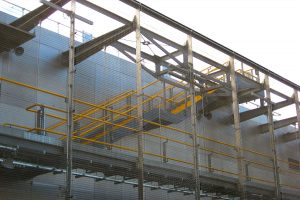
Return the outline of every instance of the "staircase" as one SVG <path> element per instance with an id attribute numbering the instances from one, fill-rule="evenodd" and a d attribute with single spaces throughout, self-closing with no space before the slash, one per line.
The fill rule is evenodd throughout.
<path id="1" fill-rule="evenodd" d="M 74 135 L 100 141 L 112 143 L 135 132 L 137 125 L 136 114 L 137 106 L 135 101 L 136 99 L 136 90 L 128 90 L 105 101 L 98 104 L 99 108 L 94 108 L 88 109 L 80 113 L 85 116 L 98 115 L 99 121 L 94 121 L 84 124 L 80 124 L 80 128 L 75 131 Z M 192 103 L 190 98 L 184 90 L 182 89 L 175 88 L 175 86 L 170 85 L 165 88 L 151 94 L 144 93 L 143 108 L 144 130 L 147 131 L 160 127 L 158 125 L 148 122 L 154 122 L 165 125 L 175 124 L 181 122 L 190 114 L 186 112 L 190 107 Z M 195 95 L 195 101 L 197 105 L 197 111 L 199 112 L 205 108 L 210 112 L 220 107 L 231 103 L 231 96 L 225 97 L 218 94 L 223 93 L 222 89 L 216 89 L 207 91 L 205 101 L 201 95 Z M 239 92 L 243 92 L 259 85 L 257 81 L 251 79 L 249 75 L 245 76 L 243 73 L 237 72 L 237 80 Z M 142 89 L 146 91 L 159 82 L 158 79 L 144 86 Z M 62 121 L 47 128 L 53 130 L 65 124 L 67 121 Z M 246 101 L 258 98 L 258 97 L 251 94 L 244 99 Z M 168 97 L 164 98 L 163 95 L 172 90 L 174 92 Z M 76 116 L 74 119 L 75 122 L 82 120 L 84 118 Z M 225 81 L 225 76 L 218 76 L 219 80 Z M 77 141 L 87 144 L 91 143 L 91 141 Z M 215 72 L 214 68 L 213 70 L 208 70 L 207 74 Z M 61 139 L 65 139 L 65 137 L 61 137 Z M 183 82 L 177 82 L 181 84 Z"/>

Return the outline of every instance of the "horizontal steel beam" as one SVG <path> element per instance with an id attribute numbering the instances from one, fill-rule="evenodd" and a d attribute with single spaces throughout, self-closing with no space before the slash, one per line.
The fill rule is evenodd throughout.
<path id="1" fill-rule="evenodd" d="M 262 107 L 261 107 L 247 111 L 240 113 L 240 122 L 246 121 L 259 116 L 267 113 L 268 106 L 264 106 Z M 286 100 L 284 101 L 283 101 L 276 103 L 272 105 L 272 109 L 273 111 L 290 105 L 294 103 L 292 100 Z M 230 118 L 230 122 L 232 125 L 233 121 L 233 116 L 231 116 Z"/>
<path id="2" fill-rule="evenodd" d="M 217 100 L 211 101 L 209 101 L 210 103 L 206 105 L 205 106 L 205 107 L 198 110 L 198 113 L 201 114 L 204 112 L 204 113 L 208 113 L 220 108 L 228 105 L 232 103 L 232 99 L 233 98 L 224 96 L 225 97 L 220 96 L 222 97 L 218 97 Z M 251 101 L 257 99 L 257 97 L 252 95 L 242 95 L 240 94 L 238 95 L 239 103 L 240 104 Z"/>
<path id="3" fill-rule="evenodd" d="M 170 55 L 173 55 L 171 56 L 176 57 L 183 54 L 182 51 L 183 50 L 175 50 L 175 51 L 170 53 Z M 167 55 L 160 57 L 160 60 L 165 61 L 169 59 L 170 59 L 172 58 L 168 55 Z"/>
<path id="4" fill-rule="evenodd" d="M 300 139 L 299 131 L 294 131 L 296 132 L 289 132 L 282 135 L 281 136 L 282 139 L 286 142 L 288 142 Z"/>
<path id="5" fill-rule="evenodd" d="M 288 125 L 293 124 L 297 122 L 297 117 L 295 116 L 296 117 L 292 117 L 284 119 L 277 121 L 274 122 L 274 130 L 277 129 L 288 126 Z M 267 123 L 265 124 L 259 125 L 259 131 L 260 133 L 264 133 L 268 132 L 269 129 L 268 128 L 269 124 Z"/>

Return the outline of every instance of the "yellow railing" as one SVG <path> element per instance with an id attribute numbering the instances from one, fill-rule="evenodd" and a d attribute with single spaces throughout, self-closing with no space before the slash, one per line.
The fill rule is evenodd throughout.
<path id="1" fill-rule="evenodd" d="M 246 70 L 240 69 L 239 69 L 235 71 L 241 74 L 246 77 L 247 77 L 255 81 L 258 81 L 258 79 L 256 75 L 254 73 L 254 69 L 253 68 L 249 69 Z M 206 69 L 201 70 L 201 72 L 208 75 L 215 72 L 221 70 L 217 67 L 213 66 L 209 66 L 205 68 Z M 221 75 L 218 80 L 225 81 L 225 75 Z M 222 64 L 225 66 L 228 65 L 229 61 L 226 62 Z"/>
<path id="2" fill-rule="evenodd" d="M 131 115 L 128 116 L 128 113 L 132 112 L 133 110 L 137 109 L 137 105 L 133 106 L 131 106 L 131 108 L 125 111 L 120 113 L 111 120 L 112 121 L 116 120 L 125 115 L 127 115 L 128 119 L 126 119 L 123 121 L 119 122 L 119 125 L 125 125 L 130 122 L 132 122 L 133 119 L 137 119 L 135 118 L 130 118 Z M 164 91 L 164 89 L 161 89 L 161 90 L 156 93 L 152 95 L 143 95 L 147 97 L 147 99 L 142 101 L 142 105 L 145 105 L 146 103 L 153 102 L 154 99 L 159 98 L 164 98 L 160 96 Z M 115 130 L 119 128 L 121 128 L 117 126 L 113 126 L 112 130 L 106 131 L 104 131 L 98 134 L 94 137 L 91 139 L 97 140 L 108 134 L 110 131 Z M 173 88 L 175 87 L 171 85 L 167 87 L 166 86 L 165 90 L 168 90 Z M 174 101 L 173 102 L 172 98 L 167 98 L 166 101 L 171 102 L 178 103 Z M 159 104 L 155 106 L 153 107 L 158 107 L 161 105 Z M 148 110 L 144 110 L 144 112 L 150 111 Z M 143 89 L 147 88 L 146 87 L 146 86 L 142 88 Z M 147 87 L 149 86 L 151 85 L 147 85 Z M 90 142 L 85 142 L 88 143 Z"/>
<path id="3" fill-rule="evenodd" d="M 235 72 L 237 72 L 243 75 L 244 76 L 256 81 L 257 81 L 257 76 L 253 73 L 254 71 L 254 69 L 250 69 L 246 70 L 239 69 Z"/>
<path id="4" fill-rule="evenodd" d="M 107 146 L 108 147 L 112 147 L 126 151 L 137 152 L 137 150 L 131 147 L 120 145 L 113 144 L 101 141 L 97 141 L 86 138 L 81 137 L 79 136 L 73 135 L 73 139 L 78 139 L 98 144 Z M 145 155 L 167 159 L 171 161 L 178 162 L 184 164 L 186 164 L 191 166 L 195 165 L 192 162 L 183 160 L 176 158 L 162 155 L 155 153 L 145 151 L 144 154 Z M 233 175 L 239 175 L 238 173 L 213 167 L 205 165 L 203 165 L 199 163 L 199 167 L 220 172 Z M 252 179 L 257 181 L 274 184 L 274 181 L 266 180 L 268 179 L 259 178 L 254 176 L 250 176 L 242 175 L 243 177 Z M 44 131 L 62 136 L 65 136 L 65 133 L 51 130 L 36 128 L 35 129 L 35 130 L 40 131 Z M 19 125 L 11 124 L 3 124 L 6 126 L 21 128 L 26 130 L 30 130 L 32 128 L 31 127 Z M 281 184 L 281 186 L 283 186 L 292 188 L 296 189 L 300 189 L 300 187 L 295 186 L 286 184 Z M 169 138 L 162 136 L 158 136 L 164 139 L 168 139 L 166 140 L 177 142 L 177 140 Z M 186 145 L 192 147 L 192 144 L 179 141 L 180 144 Z M 220 153 L 220 155 L 223 155 L 228 156 L 232 158 L 236 158 L 224 153 Z M 219 153 L 220 152 L 212 151 L 215 153 Z M 203 150 L 208 150 L 205 148 L 203 148 Z M 258 163 L 256 162 L 251 162 L 254 163 Z M 150 134 L 153 135 L 155 134 Z"/>
<path id="5" fill-rule="evenodd" d="M 104 107 L 106 106 L 97 105 L 77 99 L 75 99 L 75 102 L 97 109 L 105 110 L 112 113 L 127 117 L 129 119 L 136 119 L 138 117 L 122 113 L 122 110 L 114 110 Z M 54 92 L 42 89 L 22 83 L 2 77 L 0 77 L 0 80 L 20 86 L 24 87 L 48 94 L 50 94 L 60 98 L 65 98 L 65 96 Z M 136 132 L 137 130 L 133 128 L 107 121 L 106 119 L 99 119 L 91 117 L 87 114 L 75 114 L 74 113 L 75 117 L 79 117 L 90 120 L 94 122 L 98 122 L 121 128 L 124 128 Z M 85 138 L 74 134 L 73 138 L 82 140 L 88 142 L 96 143 L 108 146 L 136 152 L 136 150 L 129 147 L 113 144 L 108 143 L 100 141 L 93 139 Z M 65 133 L 56 131 L 49 129 L 44 129 L 28 127 L 22 125 L 10 124 L 3 124 L 6 126 L 13 126 L 24 129 L 28 131 L 45 131 L 51 133 L 60 135 L 65 137 Z M 173 142 L 187 146 L 192 148 L 192 144 L 171 138 L 166 137 L 156 133 L 151 133 L 143 130 L 143 134 L 154 137 L 167 140 Z M 145 122 L 171 130 L 188 135 L 193 135 L 190 132 L 173 127 L 150 121 L 144 119 L 144 123 Z M 198 134 L 197 137 L 201 139 L 223 145 L 231 148 L 236 149 L 235 145 L 223 142 L 213 138 L 208 137 Z M 146 152 L 145 155 L 155 156 L 166 159 L 191 165 L 194 165 L 187 161 L 182 160 L 175 158 L 159 155 L 161 154 L 155 154 L 150 152 Z M 229 158 L 235 159 L 236 156 L 204 147 L 200 146 L 199 149 L 210 152 L 221 156 L 225 156 Z M 242 148 L 243 151 L 251 153 L 268 158 L 272 158 L 272 155 L 245 148 Z M 249 160 L 244 159 L 244 161 L 259 166 L 271 169 L 272 166 L 257 161 Z M 64 113 L 67 111 L 46 105 L 39 104 L 38 106 L 43 106 L 48 109 L 51 109 L 55 111 Z M 210 167 L 210 169 L 226 173 L 232 174 L 236 174 L 236 173 L 224 170 L 214 168 Z M 48 116 L 65 121 L 66 119 L 52 114 L 48 114 Z M 255 177 L 248 177 L 254 180 L 269 182 L 271 181 L 262 179 Z M 291 162 L 285 160 L 279 159 L 279 163 L 280 162 L 291 164 Z M 287 169 L 286 172 L 294 174 L 300 174 L 298 173 L 294 173 Z M 293 163 L 294 166 L 300 167 L 300 164 Z M 206 166 L 202 166 L 200 167 L 209 168 Z M 27 109 L 30 110 L 33 109 L 31 108 Z M 294 187 L 298 189 L 300 188 Z"/>

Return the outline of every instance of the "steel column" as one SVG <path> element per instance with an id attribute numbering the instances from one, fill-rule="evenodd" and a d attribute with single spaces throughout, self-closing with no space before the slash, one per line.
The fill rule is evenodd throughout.
<path id="1" fill-rule="evenodd" d="M 242 146 L 242 140 L 240 124 L 239 105 L 237 91 L 236 77 L 234 63 L 234 58 L 230 56 L 229 68 L 230 66 L 230 78 L 232 93 L 232 109 L 234 120 L 235 140 L 236 149 L 237 153 L 237 157 L 238 177 L 238 189 L 240 194 L 240 198 L 243 200 L 246 199 L 245 189 L 244 188 L 244 184 L 245 180 L 244 175 L 243 156 L 243 152 L 241 148 Z"/>
<path id="2" fill-rule="evenodd" d="M 294 93 L 295 104 L 297 117 L 298 125 L 298 133 L 296 138 L 299 138 L 300 134 L 300 109 L 299 105 L 300 107 L 299 100 L 298 92 L 295 88 Z"/>
<path id="3" fill-rule="evenodd" d="M 74 65 L 75 47 L 75 0 L 71 0 L 70 24 L 70 28 L 69 55 L 68 81 L 67 96 L 67 156 L 66 177 L 66 186 L 65 199 L 68 200 L 72 198 L 72 194 L 71 190 L 72 186 L 72 136 L 74 129 L 74 123 L 73 119 L 74 111 L 74 89 L 75 67 Z"/>
<path id="4" fill-rule="evenodd" d="M 297 117 L 298 127 L 298 131 L 296 133 L 295 137 L 297 141 L 296 142 L 297 146 L 297 150 L 299 153 L 299 159 L 300 157 L 300 144 L 299 140 L 300 136 L 300 109 L 299 105 L 300 107 L 298 92 L 295 88 L 294 93 L 295 104 Z"/>
<path id="5" fill-rule="evenodd" d="M 167 103 L 166 98 L 167 100 L 166 89 L 166 85 L 165 81 L 162 81 L 163 93 L 163 109 L 166 110 L 167 108 Z"/>
<path id="6" fill-rule="evenodd" d="M 268 108 L 268 127 L 270 135 L 272 152 L 273 160 L 272 158 L 273 164 L 274 181 L 275 185 L 275 199 L 280 199 L 280 182 L 278 168 L 277 152 L 276 147 L 276 137 L 274 133 L 274 132 L 273 111 L 271 99 L 271 94 L 270 90 L 269 77 L 267 74 L 265 77 L 265 84 L 266 96 Z"/>
<path id="7" fill-rule="evenodd" d="M 201 193 L 200 189 L 199 168 L 199 155 L 197 138 L 196 119 L 196 112 L 195 91 L 194 79 L 193 66 L 193 61 L 192 42 L 192 38 L 189 34 L 188 36 L 187 43 L 187 62 L 189 70 L 189 74 L 190 84 L 189 91 L 191 102 L 191 122 L 193 145 L 193 157 L 194 169 L 195 189 L 195 200 L 200 200 L 200 193 Z"/>
<path id="8" fill-rule="evenodd" d="M 141 54 L 141 43 L 140 22 L 140 11 L 138 8 L 136 11 L 135 21 L 136 25 L 136 83 L 137 93 L 136 91 L 137 97 L 137 117 L 138 130 L 137 134 L 138 140 L 138 161 L 137 165 L 138 169 L 138 198 L 139 200 L 143 200 L 144 198 L 144 189 L 143 185 L 144 181 L 144 169 L 143 163 L 144 165 L 143 152 L 143 132 L 142 134 L 143 128 L 143 106 L 142 101 L 143 103 L 142 88 L 142 75 Z"/>

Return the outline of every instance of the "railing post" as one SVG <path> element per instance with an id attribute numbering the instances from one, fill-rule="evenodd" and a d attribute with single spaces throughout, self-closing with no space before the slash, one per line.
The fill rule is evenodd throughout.
<path id="1" fill-rule="evenodd" d="M 126 103 L 128 107 L 127 110 L 131 110 L 132 104 L 132 98 L 131 100 L 132 96 L 131 95 L 126 98 Z M 127 112 L 128 115 L 131 115 L 132 113 L 132 111 Z"/>
<path id="2" fill-rule="evenodd" d="M 169 91 L 169 97 L 172 101 L 168 104 L 170 105 L 170 109 L 173 108 L 174 105 L 173 100 L 174 102 L 173 95 L 174 97 L 173 92 L 173 88 L 170 88 Z"/>
<path id="3" fill-rule="evenodd" d="M 74 123 L 73 119 L 74 111 L 74 89 L 75 67 L 74 63 L 75 49 L 75 0 L 71 0 L 70 24 L 70 31 L 69 52 L 69 59 L 68 78 L 67 99 L 67 156 L 66 177 L 66 188 L 65 199 L 67 200 L 72 199 L 72 191 L 71 193 L 72 185 L 72 136 L 74 129 Z"/>
<path id="4" fill-rule="evenodd" d="M 251 178 L 249 176 L 249 169 L 250 163 L 246 163 L 245 166 L 245 171 L 246 179 L 247 181 L 251 181 Z"/>
<path id="5" fill-rule="evenodd" d="M 241 65 L 241 73 L 244 77 L 244 67 L 242 62 Z"/>
<path id="6" fill-rule="evenodd" d="M 36 118 L 36 128 L 38 129 L 37 133 L 42 135 L 46 135 L 45 128 L 45 110 L 44 106 L 40 106 L 38 110 L 37 109 Z"/>
<path id="7" fill-rule="evenodd" d="M 210 153 L 207 155 L 208 166 L 208 170 L 211 174 L 213 172 L 212 165 L 212 155 L 214 154 Z"/>
<path id="8" fill-rule="evenodd" d="M 268 75 L 265 75 L 265 84 L 266 96 L 268 108 L 268 124 L 271 142 L 272 153 L 273 159 L 272 158 L 273 164 L 274 181 L 275 185 L 275 198 L 276 200 L 280 199 L 280 183 L 279 170 L 277 156 L 276 141 L 276 137 L 274 131 L 273 115 L 273 111 L 271 99 L 271 95 L 270 88 L 269 79 Z"/>
<path id="9" fill-rule="evenodd" d="M 166 110 L 167 109 L 167 105 L 166 98 L 167 98 L 166 95 L 167 97 L 166 92 L 166 85 L 165 81 L 162 81 L 163 93 L 163 109 Z"/>
<path id="10" fill-rule="evenodd" d="M 144 189 L 143 185 L 144 181 L 144 170 L 143 161 L 144 163 L 143 154 L 143 108 L 142 101 L 143 103 L 142 88 L 142 80 L 141 53 L 141 43 L 140 22 L 140 11 L 138 7 L 136 10 L 136 17 L 135 15 L 136 25 L 136 84 L 137 90 L 136 88 L 137 94 L 137 119 L 138 129 L 137 133 L 138 141 L 138 159 L 137 163 L 138 173 L 138 199 L 140 200 L 144 200 Z"/>
<path id="11" fill-rule="evenodd" d="M 168 162 L 167 155 L 167 146 L 168 140 L 167 140 L 163 142 L 163 161 L 164 163 Z"/>
<path id="12" fill-rule="evenodd" d="M 110 132 L 113 127 L 111 125 L 107 125 L 105 122 L 103 126 L 104 128 L 104 133 L 106 133 L 104 137 L 106 143 L 107 143 L 111 144 L 112 142 L 112 137 L 111 132 Z M 109 121 L 113 122 L 113 112 L 108 112 L 107 110 L 103 110 L 104 119 L 107 121 Z M 112 146 L 106 146 L 107 150 L 112 150 Z M 108 109 L 113 110 L 113 106 L 107 106 L 109 107 L 105 107 Z"/>
<path id="13" fill-rule="evenodd" d="M 238 100 L 236 78 L 235 74 L 234 59 L 233 57 L 230 57 L 229 65 L 230 71 L 230 78 L 232 94 L 232 110 L 234 118 L 234 122 L 235 140 L 235 144 L 237 153 L 237 157 L 238 177 L 238 188 L 240 195 L 241 200 L 245 200 L 246 198 L 246 194 L 244 186 L 245 179 L 244 176 L 244 172 L 243 157 L 242 144 L 242 140 L 240 124 L 239 104 Z"/>
<path id="14" fill-rule="evenodd" d="M 188 98 L 188 93 L 186 89 L 184 92 L 184 98 L 185 96 L 184 102 L 185 100 L 185 107 L 184 114 L 186 117 L 187 112 L 186 108 L 187 110 Z"/>

